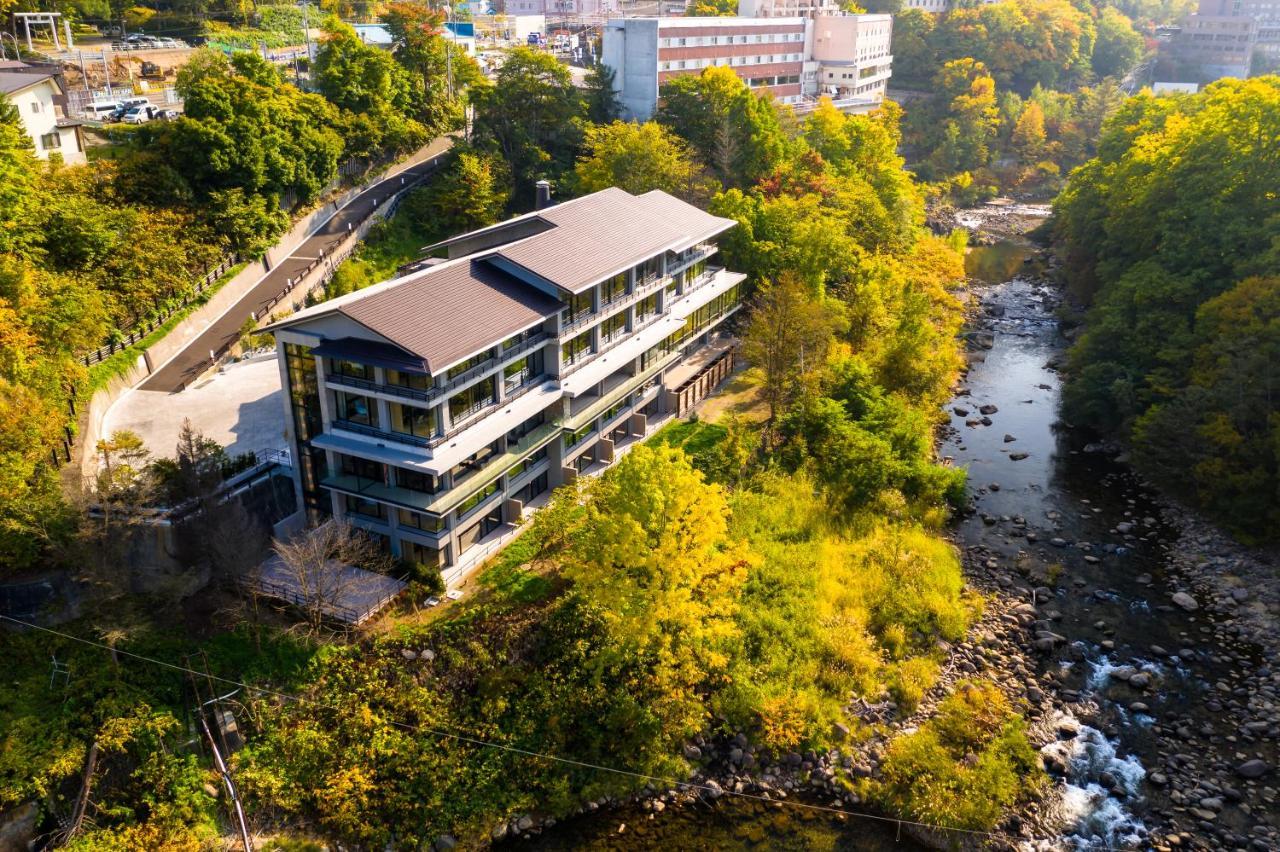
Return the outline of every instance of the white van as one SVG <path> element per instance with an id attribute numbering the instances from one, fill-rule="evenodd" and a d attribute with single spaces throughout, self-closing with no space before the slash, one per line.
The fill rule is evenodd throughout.
<path id="1" fill-rule="evenodd" d="M 92 119 L 102 120 L 121 107 L 120 101 L 93 101 L 84 108 L 84 114 L 87 118 Z"/>
<path id="2" fill-rule="evenodd" d="M 126 109 L 132 109 L 133 107 L 149 105 L 150 102 L 148 98 L 140 96 L 135 96 L 133 97 L 125 98 L 119 102 L 119 107 Z"/>

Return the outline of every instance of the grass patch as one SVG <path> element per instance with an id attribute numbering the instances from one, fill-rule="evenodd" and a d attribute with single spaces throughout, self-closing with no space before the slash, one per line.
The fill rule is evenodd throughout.
<path id="1" fill-rule="evenodd" d="M 190 303 L 177 311 L 146 337 L 129 347 L 90 367 L 88 371 L 90 391 L 95 392 L 103 388 L 114 378 L 126 374 L 141 354 L 169 333 L 183 320 L 200 307 L 207 303 L 224 284 L 244 269 L 247 263 L 241 263 L 233 266 L 213 285 L 194 298 Z"/>
<path id="2" fill-rule="evenodd" d="M 534 535 L 530 531 L 520 536 L 503 550 L 490 565 L 477 576 L 477 583 L 501 600 L 516 604 L 528 604 L 543 600 L 552 592 L 553 584 L 549 579 L 527 567 L 537 552 L 538 544 Z"/>
<path id="3" fill-rule="evenodd" d="M 720 443 L 727 435 L 727 429 L 719 425 L 698 420 L 670 421 L 647 440 L 651 443 L 683 449 L 688 455 L 693 456 L 709 451 Z"/>

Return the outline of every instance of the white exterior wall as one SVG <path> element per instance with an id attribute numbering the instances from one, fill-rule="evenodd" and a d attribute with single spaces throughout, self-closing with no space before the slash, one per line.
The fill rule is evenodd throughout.
<path id="1" fill-rule="evenodd" d="M 849 97 L 883 99 L 891 71 L 892 15 L 842 15 L 838 16 L 818 16 L 812 20 L 813 58 L 819 64 L 818 77 L 819 94 L 831 94 L 840 98 Z"/>
<path id="2" fill-rule="evenodd" d="M 10 101 L 16 106 L 23 126 L 34 147 L 37 158 L 46 160 L 54 153 L 60 153 L 67 164 L 78 164 L 86 162 L 86 156 L 81 147 L 76 127 L 57 127 L 57 120 L 64 117 L 54 98 L 57 92 L 57 85 L 50 79 L 35 84 L 28 88 L 9 95 Z M 50 145 L 45 137 L 56 133 L 58 145 Z"/>
<path id="3" fill-rule="evenodd" d="M 614 85 L 625 119 L 647 120 L 655 112 L 658 96 L 658 41 L 659 19 L 653 18 L 612 19 L 604 26 L 601 62 L 615 71 Z"/>

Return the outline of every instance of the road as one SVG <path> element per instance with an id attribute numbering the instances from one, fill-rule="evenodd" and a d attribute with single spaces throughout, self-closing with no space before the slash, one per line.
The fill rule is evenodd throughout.
<path id="1" fill-rule="evenodd" d="M 326 223 L 314 232 L 259 280 L 250 291 L 140 385 L 141 390 L 178 392 L 211 366 L 210 352 L 221 352 L 223 347 L 237 338 L 246 319 L 258 313 L 318 256 L 319 252 L 360 224 L 375 208 L 375 202 L 382 203 L 400 186 L 402 178 L 407 182 L 430 171 L 435 156 L 447 150 L 453 141 L 446 136 L 435 140 L 414 155 L 411 167 L 367 189 L 339 211 Z"/>

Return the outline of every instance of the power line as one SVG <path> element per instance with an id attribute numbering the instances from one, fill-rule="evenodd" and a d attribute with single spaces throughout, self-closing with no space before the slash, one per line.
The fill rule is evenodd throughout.
<path id="1" fill-rule="evenodd" d="M 731 790 L 698 782 L 682 781 L 530 750 L 506 744 L 482 740 L 466 734 L 387 719 L 388 724 L 410 732 L 423 733 L 477 746 L 550 761 L 579 768 L 609 773 L 676 788 L 702 791 L 716 796 L 726 795 L 768 804 L 781 805 L 853 818 L 871 820 L 899 826 L 910 826 L 936 831 L 949 832 L 1019 843 L 1023 839 L 1004 833 L 942 826 L 919 821 L 783 799 L 773 799 L 764 795 Z M 313 699 L 256 686 L 150 657 L 0 614 L 0 619 L 109 652 L 191 675 L 196 675 L 262 694 L 337 712 L 344 708 Z M 1110 844 L 1081 841 L 1083 846 L 1110 849 Z"/>

